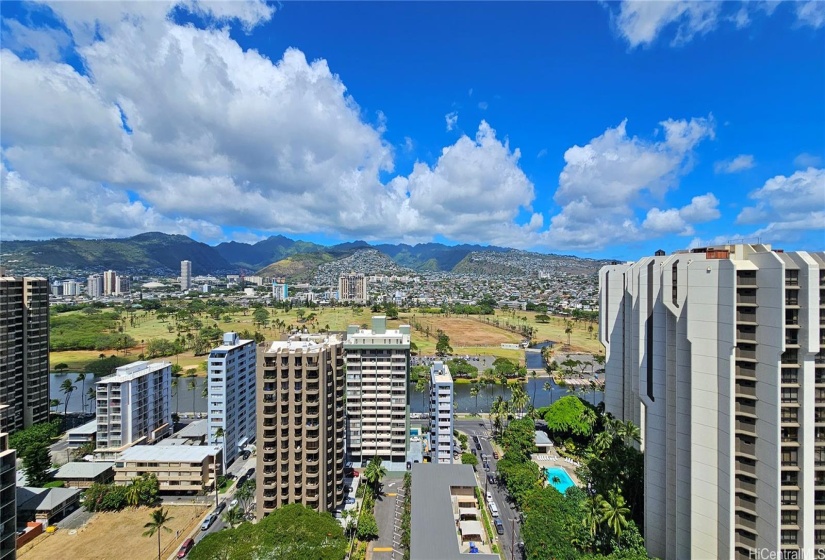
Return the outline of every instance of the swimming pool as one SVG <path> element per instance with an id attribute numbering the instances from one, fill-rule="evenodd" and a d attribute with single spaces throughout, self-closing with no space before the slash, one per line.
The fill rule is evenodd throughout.
<path id="1" fill-rule="evenodd" d="M 574 486 L 575 484 L 565 469 L 560 467 L 549 467 L 545 469 L 546 478 L 549 484 L 556 488 L 562 494 L 570 487 Z M 558 477 L 558 482 L 554 482 L 554 477 Z"/>
<path id="2" fill-rule="evenodd" d="M 416 428 L 411 428 L 410 431 L 410 435 L 415 436 L 419 435 L 419 430 Z"/>

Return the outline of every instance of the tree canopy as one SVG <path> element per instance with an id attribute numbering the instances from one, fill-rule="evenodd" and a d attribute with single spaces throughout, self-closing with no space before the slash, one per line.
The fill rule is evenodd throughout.
<path id="1" fill-rule="evenodd" d="M 189 555 L 190 560 L 264 560 L 286 558 L 293 560 L 342 560 L 346 554 L 347 540 L 340 525 L 331 514 L 317 512 L 300 504 L 289 504 L 274 511 L 257 524 L 244 523 L 237 527 L 208 535 L 193 548 Z"/>
<path id="2" fill-rule="evenodd" d="M 565 435 L 589 436 L 592 432 L 594 423 L 597 416 L 590 406 L 577 396 L 566 396 L 559 399 L 548 408 L 544 418 L 551 431 Z"/>

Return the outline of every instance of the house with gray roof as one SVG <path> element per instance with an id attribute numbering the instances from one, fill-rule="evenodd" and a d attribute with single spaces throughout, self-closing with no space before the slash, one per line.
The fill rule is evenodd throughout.
<path id="1" fill-rule="evenodd" d="M 95 483 L 105 484 L 114 481 L 114 462 L 71 462 L 64 465 L 58 470 L 54 476 L 54 480 L 62 480 L 67 487 L 73 488 L 86 489 Z"/>

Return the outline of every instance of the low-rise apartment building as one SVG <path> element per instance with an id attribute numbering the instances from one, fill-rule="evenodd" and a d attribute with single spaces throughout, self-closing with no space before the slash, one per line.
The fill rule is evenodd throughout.
<path id="1" fill-rule="evenodd" d="M 222 450 L 220 446 L 162 445 L 136 445 L 123 452 L 115 462 L 115 483 L 123 485 L 128 484 L 131 480 L 144 474 L 153 474 L 158 478 L 160 492 L 185 492 L 194 493 L 213 487 L 217 476 L 222 476 Z"/>

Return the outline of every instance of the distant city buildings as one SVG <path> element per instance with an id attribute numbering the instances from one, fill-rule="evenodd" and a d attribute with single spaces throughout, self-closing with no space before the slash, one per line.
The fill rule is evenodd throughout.
<path id="1" fill-rule="evenodd" d="M 98 298 L 104 296 L 104 281 L 103 277 L 99 274 L 93 274 L 87 277 L 87 288 L 86 295 L 90 298 Z"/>
<path id="2" fill-rule="evenodd" d="M 272 287 L 272 296 L 275 301 L 285 301 L 289 299 L 288 286 L 286 283 L 273 282 Z"/>
<path id="3" fill-rule="evenodd" d="M 115 281 L 115 291 L 114 295 L 127 295 L 130 291 L 130 282 L 128 277 L 117 275 Z"/>
<path id="4" fill-rule="evenodd" d="M 331 511 L 343 501 L 344 457 L 344 361 L 342 340 L 335 335 L 300 335 L 292 335 L 287 341 L 275 342 L 260 349 L 257 370 L 259 391 L 257 400 L 258 440 L 256 492 L 257 514 L 259 519 L 284 504 L 297 502 L 320 511 Z"/>
<path id="5" fill-rule="evenodd" d="M 453 420 L 453 381 L 448 366 L 440 361 L 435 361 L 430 370 L 430 431 L 431 461 L 444 464 L 453 464 L 454 455 Z"/>
<path id="6" fill-rule="evenodd" d="M 242 448 L 255 439 L 256 429 L 256 348 L 254 340 L 242 340 L 236 332 L 226 332 L 222 344 L 210 352 L 208 362 L 208 442 L 212 445 L 224 445 L 225 465 L 230 465 L 238 455 Z"/>
<path id="7" fill-rule="evenodd" d="M 344 345 L 347 366 L 346 393 L 348 454 L 353 462 L 367 461 L 378 455 L 386 463 L 405 465 L 409 441 L 409 397 L 408 393 L 410 338 L 410 325 L 401 325 L 398 330 L 387 329 L 386 316 L 374 316 L 372 320 L 372 329 L 362 329 L 356 325 L 349 325 Z"/>
<path id="8" fill-rule="evenodd" d="M 115 295 L 117 292 L 117 280 L 118 274 L 113 270 L 106 270 L 103 275 L 103 296 Z"/>
<path id="9" fill-rule="evenodd" d="M 663 558 L 722 558 L 751 559 L 764 549 L 786 559 L 825 550 L 825 253 L 781 252 L 764 245 L 736 244 L 644 258 L 635 263 L 606 266 L 600 271 L 601 299 L 600 337 L 606 348 L 606 410 L 622 420 L 630 420 L 641 427 L 644 456 L 645 543 L 650 555 Z"/>
<path id="10" fill-rule="evenodd" d="M 80 284 L 74 280 L 66 280 L 62 282 L 62 296 L 76 296 L 80 294 Z"/>
<path id="11" fill-rule="evenodd" d="M 368 296 L 367 277 L 362 273 L 350 273 L 348 274 L 343 274 L 339 277 L 338 288 L 338 297 L 341 302 L 349 302 L 361 304 L 366 304 L 368 300 Z"/>
<path id="12" fill-rule="evenodd" d="M 0 416 L 0 431 L 12 434 L 17 431 L 49 420 L 49 283 L 45 278 L 23 277 L 0 277 L 0 360 L 0 403 L 10 405 Z"/>
<path id="13" fill-rule="evenodd" d="M 172 422 L 170 409 L 171 397 L 171 374 L 172 364 L 168 362 L 154 362 L 138 361 L 131 364 L 117 368 L 114 374 L 103 378 L 96 383 L 97 448 L 94 453 L 103 458 L 115 457 L 125 449 L 135 444 L 152 443 L 172 433 Z"/>
<path id="14" fill-rule="evenodd" d="M 192 285 L 192 265 L 191 261 L 187 260 L 183 260 L 181 263 L 181 290 L 183 291 L 191 289 Z"/>

